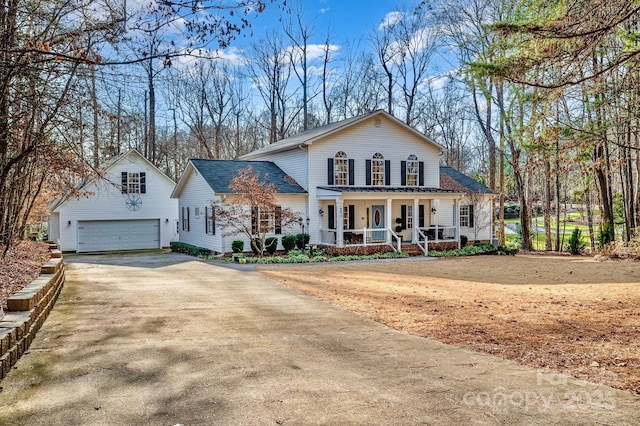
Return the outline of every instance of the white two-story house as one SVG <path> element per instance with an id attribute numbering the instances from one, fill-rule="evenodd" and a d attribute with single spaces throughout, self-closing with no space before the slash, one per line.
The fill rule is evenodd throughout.
<path id="1" fill-rule="evenodd" d="M 352 245 L 390 245 L 399 250 L 401 244 L 419 244 L 425 254 L 430 243 L 459 245 L 460 235 L 466 235 L 471 240 L 489 240 L 491 236 L 491 202 L 476 203 L 479 199 L 491 201 L 492 194 L 482 185 L 459 173 L 441 173 L 439 162 L 445 148 L 383 111 L 378 111 L 303 132 L 243 156 L 242 163 L 260 162 L 269 164 L 297 183 L 298 188 L 279 189 L 282 205 L 300 214 L 311 244 L 342 247 Z M 172 196 L 180 200 L 180 211 L 190 207 L 204 209 L 213 202 L 223 200 L 229 191 L 215 181 L 199 178 L 200 183 L 195 186 L 193 180 L 202 175 L 197 168 L 215 167 L 216 160 L 191 160 Z M 226 241 L 219 235 L 202 239 L 180 235 L 180 240 L 221 252 L 229 252 L 232 238 Z M 220 164 L 228 173 L 231 169 L 226 161 Z M 478 223 L 489 224 L 482 229 L 475 227 Z M 465 180 L 452 185 L 461 175 Z M 441 186 L 441 174 L 447 184 Z M 195 228 L 205 230 L 204 224 Z M 474 210 L 472 202 L 478 204 Z"/>

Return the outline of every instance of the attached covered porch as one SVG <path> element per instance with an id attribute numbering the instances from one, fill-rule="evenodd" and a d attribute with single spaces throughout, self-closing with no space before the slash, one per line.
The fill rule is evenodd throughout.
<path id="1" fill-rule="evenodd" d="M 428 252 L 430 244 L 454 243 L 459 247 L 460 236 L 459 217 L 459 203 L 461 194 L 448 190 L 418 187 L 414 188 L 374 188 L 333 187 L 329 188 L 319 188 L 317 196 L 320 216 L 319 244 L 340 247 L 382 245 L 389 245 L 401 252 L 403 246 L 416 245 L 425 256 Z"/>

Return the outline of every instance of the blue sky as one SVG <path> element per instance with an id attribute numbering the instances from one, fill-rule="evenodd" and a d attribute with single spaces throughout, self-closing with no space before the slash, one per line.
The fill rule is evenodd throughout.
<path id="1" fill-rule="evenodd" d="M 371 28 L 376 27 L 382 22 L 387 14 L 395 10 L 396 3 L 384 0 L 304 0 L 305 19 L 314 23 L 318 33 L 318 37 L 324 38 L 327 30 L 330 26 L 334 40 L 340 44 L 345 40 L 354 41 L 359 38 L 367 39 Z M 275 5 L 271 5 L 265 10 L 264 15 L 252 21 L 254 25 L 254 34 L 259 33 L 272 25 L 276 26 L 280 23 L 276 20 L 283 14 Z"/>

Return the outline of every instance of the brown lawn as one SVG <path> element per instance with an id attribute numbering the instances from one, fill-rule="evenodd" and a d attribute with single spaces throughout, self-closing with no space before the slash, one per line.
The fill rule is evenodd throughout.
<path id="1" fill-rule="evenodd" d="M 265 274 L 291 287 L 362 314 L 396 329 L 509 359 L 538 368 L 547 368 L 640 394 L 640 262 L 624 261 L 599 262 L 587 257 L 557 257 L 533 255 L 513 256 L 482 256 L 419 261 L 408 260 L 291 266 L 263 266 L 259 269 Z"/>

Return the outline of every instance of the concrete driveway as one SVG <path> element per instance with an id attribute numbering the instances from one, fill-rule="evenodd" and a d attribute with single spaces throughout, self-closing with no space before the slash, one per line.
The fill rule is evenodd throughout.
<path id="1" fill-rule="evenodd" d="M 555 374 L 546 374 L 506 361 L 391 330 L 383 326 L 277 284 L 254 272 L 221 267 L 178 254 L 149 253 L 67 257 L 67 282 L 58 303 L 25 356 L 0 385 L 0 424 L 57 425 L 172 425 L 427 424 L 640 424 L 640 403 L 629 394 Z"/>

